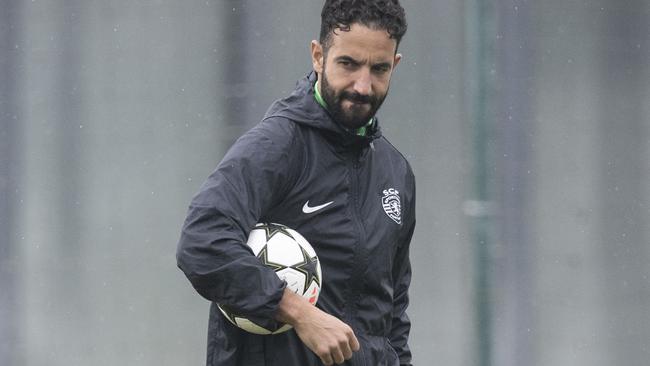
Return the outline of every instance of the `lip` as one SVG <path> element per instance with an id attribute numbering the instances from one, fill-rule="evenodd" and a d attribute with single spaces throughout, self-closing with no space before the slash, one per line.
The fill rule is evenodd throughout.
<path id="1" fill-rule="evenodd" d="M 346 101 L 353 105 L 368 105 L 371 103 L 367 102 L 364 102 L 356 101 L 348 99 L 344 100 Z"/>

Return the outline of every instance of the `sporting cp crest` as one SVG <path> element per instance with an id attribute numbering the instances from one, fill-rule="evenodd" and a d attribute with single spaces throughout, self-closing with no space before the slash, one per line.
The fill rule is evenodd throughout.
<path id="1" fill-rule="evenodd" d="M 401 225 L 401 205 L 399 193 L 396 189 L 390 188 L 383 191 L 382 204 L 385 212 L 392 220 Z"/>

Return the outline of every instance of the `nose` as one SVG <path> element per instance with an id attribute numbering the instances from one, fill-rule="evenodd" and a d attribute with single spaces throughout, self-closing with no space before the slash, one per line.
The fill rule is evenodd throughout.
<path id="1" fill-rule="evenodd" d="M 370 72 L 363 67 L 358 73 L 353 86 L 354 91 L 362 95 L 370 95 L 372 86 Z"/>

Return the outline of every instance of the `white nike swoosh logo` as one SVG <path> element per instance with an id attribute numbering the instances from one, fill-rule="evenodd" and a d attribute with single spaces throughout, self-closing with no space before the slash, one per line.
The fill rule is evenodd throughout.
<path id="1" fill-rule="evenodd" d="M 307 201 L 304 205 L 302 209 L 303 212 L 307 214 L 309 214 L 320 210 L 328 206 L 334 202 L 332 201 L 328 202 L 321 205 L 316 206 L 312 207 L 309 206 L 309 201 Z"/>

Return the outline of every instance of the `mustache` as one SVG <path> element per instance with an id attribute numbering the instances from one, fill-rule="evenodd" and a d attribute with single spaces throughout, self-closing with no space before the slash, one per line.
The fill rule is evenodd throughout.
<path id="1" fill-rule="evenodd" d="M 340 95 L 340 100 L 344 100 L 346 99 L 356 103 L 363 103 L 370 104 L 374 105 L 378 99 L 374 96 L 369 95 L 365 95 L 355 92 L 351 92 L 343 91 Z"/>

